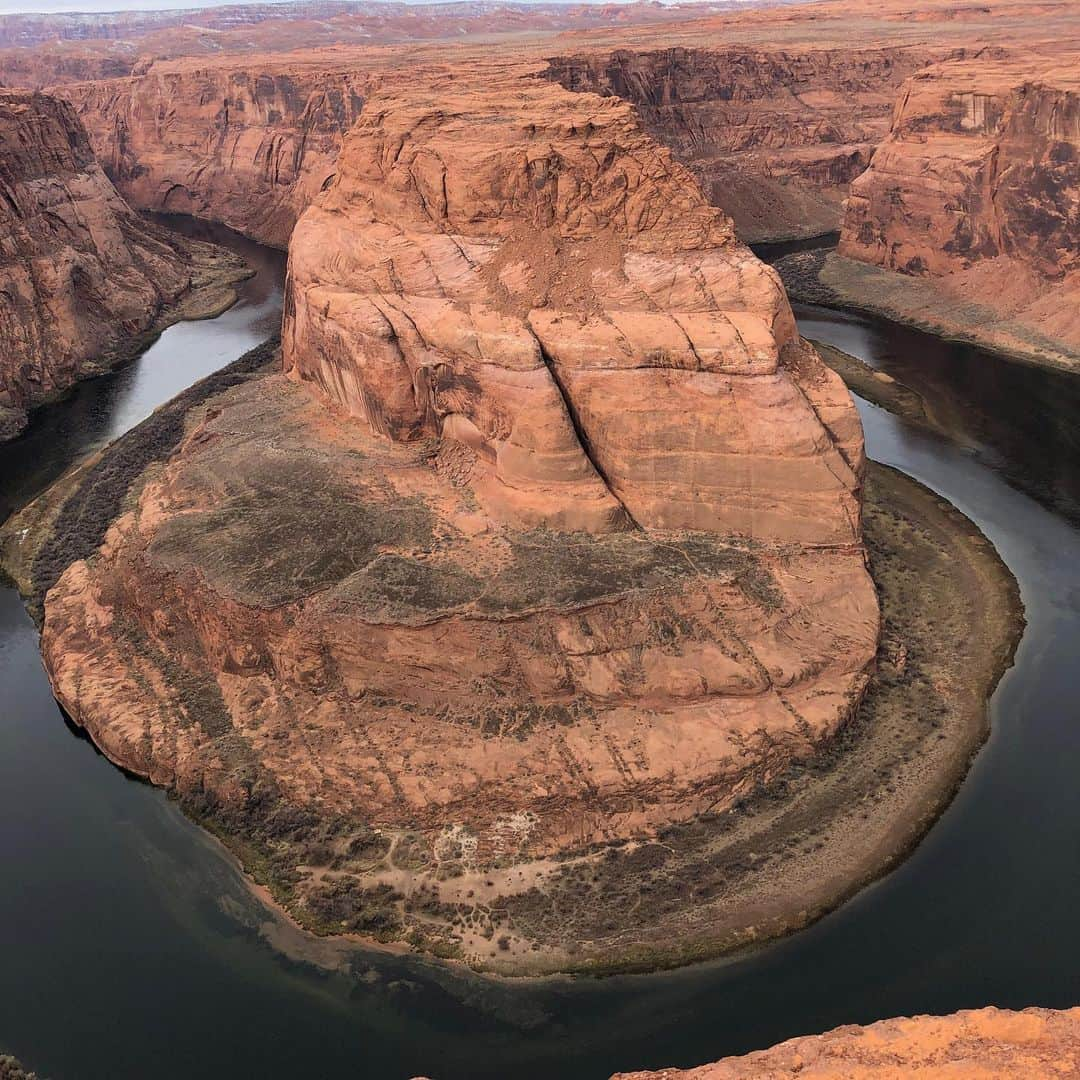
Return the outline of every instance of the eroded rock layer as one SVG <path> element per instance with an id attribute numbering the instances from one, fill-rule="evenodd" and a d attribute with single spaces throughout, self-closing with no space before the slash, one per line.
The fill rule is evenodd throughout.
<path id="1" fill-rule="evenodd" d="M 847 202 L 840 255 L 911 275 L 938 278 L 952 294 L 1028 326 L 1034 334 L 1052 338 L 1080 351 L 1080 89 L 1075 56 L 1028 55 L 938 64 L 910 78 L 900 94 L 890 134 L 875 153 L 870 169 L 854 182 Z"/>
<path id="2" fill-rule="evenodd" d="M 741 235 L 748 240 L 826 232 L 839 227 L 842 198 L 850 181 L 864 171 L 874 148 L 886 133 L 895 93 L 905 77 L 937 57 L 925 47 L 818 49 L 795 52 L 784 49 L 715 47 L 585 52 L 552 59 L 550 76 L 569 88 L 616 95 L 635 104 L 647 130 L 693 171 L 707 195 L 734 219 Z"/>
<path id="3" fill-rule="evenodd" d="M 434 68 L 402 89 L 374 92 L 342 150 L 334 181 L 302 217 L 291 242 L 283 336 L 284 372 L 231 390 L 191 423 L 183 446 L 112 528 L 98 557 L 70 568 L 47 598 L 43 651 L 60 700 L 115 761 L 181 793 L 193 807 L 259 850 L 271 884 L 296 917 L 322 928 L 408 937 L 416 946 L 472 957 L 500 920 L 458 919 L 450 900 L 527 892 L 565 855 L 597 844 L 630 845 L 668 824 L 722 808 L 835 735 L 859 700 L 876 647 L 879 614 L 860 539 L 861 430 L 850 396 L 799 337 L 779 280 L 734 239 L 730 220 L 707 203 L 690 174 L 644 133 L 627 103 L 569 92 L 537 76 L 543 65 L 488 64 L 484 69 Z M 507 930 L 505 948 L 529 955 L 530 940 Z"/>
<path id="4" fill-rule="evenodd" d="M 901 1077 L 967 1080 L 1007 1080 L 1018 1076 L 1035 1080 L 1060 1080 L 1080 1074 L 1080 1008 L 1061 1011 L 1033 1008 L 1015 1012 L 990 1007 L 941 1017 L 923 1016 L 885 1020 L 865 1027 L 849 1025 L 821 1035 L 793 1039 L 770 1049 L 692 1069 L 618 1074 L 613 1080 L 791 1080 L 883 1080 Z"/>
<path id="5" fill-rule="evenodd" d="M 361 62 L 334 63 L 332 56 L 285 61 L 275 57 L 253 58 L 242 63 L 155 63 L 131 78 L 85 83 L 61 88 L 86 125 L 99 158 L 125 197 L 140 208 L 214 219 L 268 244 L 284 248 L 297 218 L 332 175 L 342 135 L 360 114 L 367 82 Z"/>
<path id="6" fill-rule="evenodd" d="M 163 305 L 175 300 L 188 286 L 192 278 L 183 253 L 135 216 L 119 196 L 96 162 L 85 132 L 69 104 L 44 95 L 0 89 L 0 438 L 12 436 L 25 422 L 27 408 L 68 387 L 82 375 L 102 369 L 97 365 L 109 348 L 149 327 Z"/>

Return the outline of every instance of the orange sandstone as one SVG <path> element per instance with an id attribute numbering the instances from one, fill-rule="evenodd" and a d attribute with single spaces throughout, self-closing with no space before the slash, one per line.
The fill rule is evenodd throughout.
<path id="1" fill-rule="evenodd" d="M 529 890 L 565 855 L 590 859 L 593 844 L 628 849 L 666 825 L 725 807 L 834 735 L 858 703 L 876 647 L 879 614 L 860 539 L 861 430 L 849 394 L 799 337 L 779 279 L 735 240 L 730 220 L 707 203 L 689 172 L 645 134 L 627 103 L 569 92 L 539 77 L 543 64 L 489 63 L 480 68 L 439 65 L 376 89 L 344 143 L 333 180 L 302 217 L 291 242 L 283 336 L 284 372 L 235 388 L 194 419 L 182 447 L 112 528 L 96 560 L 74 564 L 47 597 L 42 649 L 60 701 L 116 762 L 174 790 L 260 857 L 293 915 L 319 928 L 400 938 L 444 954 L 472 956 L 486 945 L 476 914 L 454 917 L 480 890 L 493 927 L 500 897 Z"/>
<path id="2" fill-rule="evenodd" d="M 1060 1080 L 1080 1074 L 1080 1008 L 1061 1011 L 1033 1008 L 1015 1012 L 990 1007 L 941 1017 L 923 1016 L 885 1020 L 863 1027 L 848 1025 L 820 1035 L 792 1039 L 767 1050 L 730 1058 L 694 1069 L 619 1074 L 611 1080 L 789 1080 L 898 1080 L 902 1077 L 917 1080 Z"/>

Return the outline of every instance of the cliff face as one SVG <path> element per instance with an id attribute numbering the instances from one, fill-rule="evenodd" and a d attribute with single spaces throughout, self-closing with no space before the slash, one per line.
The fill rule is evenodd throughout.
<path id="1" fill-rule="evenodd" d="M 839 225 L 841 201 L 849 182 L 864 170 L 875 145 L 884 137 L 897 89 L 909 74 L 928 63 L 934 54 L 924 48 L 873 48 L 819 49 L 796 52 L 778 49 L 676 47 L 652 50 L 626 50 L 552 58 L 550 76 L 568 88 L 615 95 L 635 105 L 647 131 L 693 171 L 710 200 L 731 215 L 745 240 L 828 231 Z"/>
<path id="2" fill-rule="evenodd" d="M 1034 60 L 952 63 L 935 66 L 909 79 L 900 95 L 889 136 L 877 151 L 871 168 L 854 183 L 846 208 L 842 253 L 906 273 L 945 275 L 968 268 L 982 260 L 1004 257 L 1024 263 L 1048 279 L 1060 279 L 1080 267 L 1080 83 L 1074 68 Z"/>
<path id="3" fill-rule="evenodd" d="M 95 160 L 85 132 L 69 105 L 44 95 L 0 89 L 0 437 L 15 434 L 25 421 L 27 407 L 72 384 L 81 375 L 100 369 L 96 363 L 113 345 L 149 327 L 163 305 L 176 299 L 190 284 L 184 254 L 139 220 L 123 202 Z"/>
<path id="4" fill-rule="evenodd" d="M 100 161 L 128 200 L 140 208 L 190 214 L 219 221 L 263 242 L 284 248 L 297 217 L 332 175 L 341 138 L 360 113 L 367 81 L 352 63 L 336 67 L 324 60 L 286 62 L 276 56 L 241 64 L 155 63 L 131 78 L 65 86 L 58 91 L 72 102 L 87 128 Z"/>
<path id="5" fill-rule="evenodd" d="M 888 137 L 877 150 L 868 171 L 854 182 L 847 202 L 840 254 L 910 275 L 940 278 L 945 287 L 1076 348 L 1080 345 L 1080 275 L 1080 87 L 1075 60 L 1024 55 L 1018 58 L 939 64 L 915 76 L 903 86 Z"/>
<path id="6" fill-rule="evenodd" d="M 1080 1072 L 1080 1008 L 1057 1012 L 1033 1007 L 1016 1013 L 991 1007 L 940 1017 L 923 1016 L 885 1020 L 862 1028 L 852 1024 L 821 1035 L 793 1039 L 767 1050 L 731 1058 L 691 1070 L 667 1070 L 619 1074 L 614 1080 L 795 1080 L 884 1080 L 901 1076 L 919 1078 L 948 1077 L 957 1080 L 990 1080 L 1018 1076 L 1034 1080 L 1063 1080 Z"/>
<path id="7" fill-rule="evenodd" d="M 286 370 L 317 385 L 330 400 L 397 440 L 440 435 L 448 425 L 490 473 L 494 500 L 526 499 L 530 487 L 567 472 L 601 494 L 598 522 L 608 522 L 615 508 L 643 527 L 705 529 L 775 540 L 857 543 L 861 440 L 842 393 L 801 389 L 793 372 L 802 351 L 790 309 L 777 277 L 734 240 L 729 220 L 706 204 L 691 177 L 641 131 L 631 110 L 622 102 L 553 92 L 528 84 L 511 114 L 477 92 L 444 108 L 429 90 L 386 99 L 355 128 L 336 183 L 307 215 L 292 245 L 283 340 Z M 520 511 L 531 523 L 554 513 L 553 494 L 544 490 L 540 507 Z M 573 518 L 577 491 L 568 487 L 566 514 Z M 716 410 L 717 396 L 732 398 L 733 408 Z M 552 120 L 543 115 L 553 101 L 562 107 Z"/>
<path id="8" fill-rule="evenodd" d="M 373 94 L 344 145 L 335 180 L 301 219 L 291 242 L 283 341 L 285 372 L 231 391 L 196 420 L 179 452 L 112 529 L 97 561 L 73 565 L 48 596 L 42 648 L 59 697 L 113 759 L 171 788 L 268 856 L 279 895 L 298 918 L 319 926 L 401 937 L 450 955 L 478 955 L 501 925 L 507 962 L 565 964 L 541 939 L 506 923 L 507 899 L 531 897 L 566 852 L 593 873 L 592 843 L 631 853 L 636 839 L 727 804 L 834 735 L 859 698 L 876 645 L 878 612 L 860 541 L 861 430 L 849 395 L 799 338 L 777 277 L 733 239 L 730 221 L 707 204 L 690 175 L 642 131 L 626 103 L 570 93 L 534 76 L 540 65 L 439 69 Z M 602 936 L 581 946 L 598 958 L 616 945 Z"/>

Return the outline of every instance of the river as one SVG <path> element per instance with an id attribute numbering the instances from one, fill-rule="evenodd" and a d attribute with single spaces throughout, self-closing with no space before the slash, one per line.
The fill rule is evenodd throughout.
<path id="1" fill-rule="evenodd" d="M 1080 711 L 1075 656 L 1080 633 L 1077 394 L 1074 383 L 866 319 L 806 307 L 797 309 L 803 332 L 866 359 L 928 396 L 945 436 L 912 427 L 860 401 L 870 456 L 899 467 L 949 498 L 987 533 L 1020 582 L 1029 622 L 1015 662 L 992 701 L 993 734 L 951 807 L 903 866 L 810 929 L 736 960 L 653 976 L 513 984 L 486 979 L 413 958 L 293 943 L 325 953 L 322 967 L 269 945 L 265 932 L 289 935 L 251 896 L 231 860 L 154 789 L 125 777 L 64 723 L 41 667 L 35 630 L 12 589 L 0 589 L 0 1046 L 51 1080 L 260 1076 L 398 1080 L 418 1074 L 445 1080 L 506 1077 L 599 1080 L 617 1069 L 697 1064 L 845 1023 L 990 1004 L 1063 1006 L 1080 1003 L 1080 783 Z M 216 228 L 189 224 L 184 228 L 241 250 L 258 269 L 237 306 L 216 320 L 173 327 L 136 363 L 92 383 L 35 417 L 27 435 L 0 450 L 0 514 L 21 503 L 86 450 L 121 433 L 179 390 L 263 340 L 279 317 L 283 257 Z"/>

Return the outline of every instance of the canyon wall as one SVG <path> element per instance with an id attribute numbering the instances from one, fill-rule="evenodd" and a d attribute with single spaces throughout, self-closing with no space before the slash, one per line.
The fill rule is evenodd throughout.
<path id="1" fill-rule="evenodd" d="M 847 184 L 865 169 L 874 147 L 885 136 L 897 89 L 908 75 L 937 57 L 927 47 L 818 49 L 794 52 L 779 48 L 718 47 L 586 52 L 551 59 L 550 77 L 571 89 L 615 95 L 634 104 L 647 130 L 692 170 L 711 201 L 732 216 L 744 240 L 825 232 L 837 228 Z"/>
<path id="2" fill-rule="evenodd" d="M 824 1034 L 793 1039 L 772 1048 L 689 1070 L 666 1069 L 655 1072 L 622 1073 L 611 1080 L 838 1080 L 893 1080 L 900 1077 L 961 1080 L 1002 1080 L 1013 1077 L 1029 1080 L 1060 1080 L 1080 1074 L 1080 1009 L 1057 1011 L 1032 1007 L 1019 1012 L 990 1008 L 960 1012 L 944 1017 L 924 1016 L 884 1020 L 864 1027 L 849 1025 Z"/>
<path id="3" fill-rule="evenodd" d="M 23 427 L 27 408 L 70 386 L 80 376 L 102 370 L 99 363 L 111 347 L 149 327 L 162 307 L 187 290 L 191 277 L 184 252 L 137 218 L 119 196 L 96 161 L 84 130 L 70 105 L 41 94 L 0 89 L 0 437 L 10 437 Z"/>
<path id="4" fill-rule="evenodd" d="M 497 926 L 508 964 L 566 966 L 565 920 L 551 933 L 509 921 L 510 904 L 533 905 L 550 877 L 570 867 L 602 875 L 596 846 L 631 859 L 644 837 L 724 808 L 829 742 L 853 714 L 877 648 L 878 609 L 861 542 L 862 433 L 850 395 L 799 336 L 779 279 L 734 238 L 731 224 L 619 99 L 572 93 L 538 76 L 544 65 L 489 61 L 483 67 L 436 67 L 379 87 L 344 143 L 334 179 L 302 217 L 291 239 L 283 334 L 284 371 L 239 385 L 190 417 L 183 445 L 112 526 L 96 559 L 73 564 L 47 596 L 42 648 L 58 697 L 112 759 L 170 789 L 248 852 L 261 851 L 268 882 L 295 918 L 323 930 L 375 933 L 447 955 L 486 957 Z M 686 932 L 678 906 L 632 930 L 671 940 Z M 618 949 L 618 936 L 599 930 L 572 946 L 595 959 Z"/>
<path id="5" fill-rule="evenodd" d="M 938 64 L 912 77 L 901 90 L 889 135 L 875 153 L 869 169 L 853 183 L 846 205 L 840 255 L 912 276 L 938 279 L 948 291 L 1030 327 L 1031 331 L 1080 350 L 1080 84 L 1075 56 L 1024 55 Z"/>
<path id="6" fill-rule="evenodd" d="M 130 78 L 83 83 L 57 89 L 72 104 L 85 124 L 100 161 L 126 198 L 140 208 L 193 215 L 219 221 L 269 245 L 284 247 L 300 212 L 332 176 L 341 138 L 359 115 L 368 83 L 361 63 L 335 58 L 328 56 L 250 58 L 250 63 L 157 62 Z"/>

